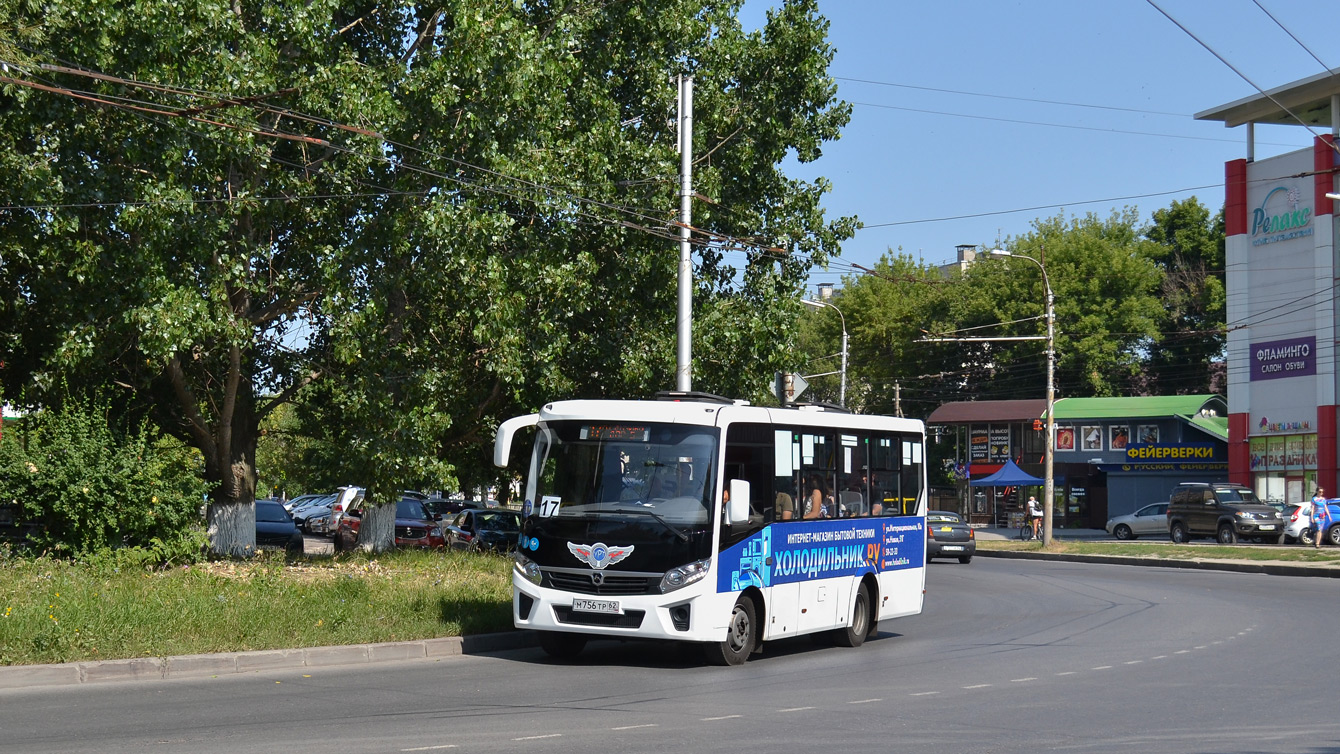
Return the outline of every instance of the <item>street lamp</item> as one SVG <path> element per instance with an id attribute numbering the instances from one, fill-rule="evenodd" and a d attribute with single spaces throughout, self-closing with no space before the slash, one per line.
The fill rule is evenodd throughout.
<path id="1" fill-rule="evenodd" d="M 807 299 L 802 299 L 802 303 L 813 308 L 829 307 L 838 313 L 840 318 L 842 329 L 840 384 L 839 405 L 845 406 L 845 398 L 848 351 L 848 334 L 845 325 L 845 317 L 839 308 L 826 301 L 819 301 Z M 828 293 L 831 297 L 832 287 L 828 285 Z"/>
<path id="2" fill-rule="evenodd" d="M 1001 249 L 994 249 L 990 252 L 993 256 L 1025 259 L 1038 266 L 1042 275 L 1046 296 L 1046 322 L 1047 326 L 1046 345 L 1048 362 L 1047 366 L 1046 409 L 1047 418 L 1046 425 L 1045 455 L 1044 518 L 1043 547 L 1051 545 L 1053 533 L 1054 477 L 1054 433 L 1055 429 L 1054 414 L 1054 370 L 1055 360 L 1054 337 L 1054 297 L 1045 268 L 1042 262 L 1029 256 L 1014 254 Z"/>

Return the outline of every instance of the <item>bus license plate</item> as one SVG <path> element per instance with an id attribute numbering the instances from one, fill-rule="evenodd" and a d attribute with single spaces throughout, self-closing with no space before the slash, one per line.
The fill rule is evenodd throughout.
<path id="1" fill-rule="evenodd" d="M 575 598 L 572 605 L 572 609 L 576 611 L 611 614 L 622 614 L 620 602 L 613 600 L 599 600 Z"/>

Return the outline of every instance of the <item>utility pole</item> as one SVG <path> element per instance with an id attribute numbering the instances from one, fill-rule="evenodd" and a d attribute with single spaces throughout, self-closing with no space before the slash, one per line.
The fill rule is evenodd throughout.
<path id="1" fill-rule="evenodd" d="M 678 273 L 678 299 L 676 389 L 685 392 L 692 391 L 691 352 L 692 304 L 691 212 L 693 77 L 680 74 L 676 79 L 678 86 L 678 131 L 681 168 L 681 206 L 680 251 Z"/>
<path id="2" fill-rule="evenodd" d="M 895 382 L 895 415 L 898 417 L 903 417 L 901 406 L 901 400 L 900 396 L 901 390 L 899 382 Z"/>

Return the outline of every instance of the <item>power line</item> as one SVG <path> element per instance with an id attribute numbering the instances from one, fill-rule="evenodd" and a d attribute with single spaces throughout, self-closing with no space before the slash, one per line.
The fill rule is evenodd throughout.
<path id="1" fill-rule="evenodd" d="M 976 92 L 931 87 L 865 79 L 842 77 L 833 77 L 836 80 L 923 91 L 990 98 L 1033 103 L 1134 113 L 1161 115 L 1188 118 L 1190 114 L 1122 107 L 1040 99 Z"/>

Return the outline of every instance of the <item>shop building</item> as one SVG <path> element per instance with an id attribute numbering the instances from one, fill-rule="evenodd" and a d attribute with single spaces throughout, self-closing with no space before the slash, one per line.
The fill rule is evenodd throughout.
<path id="1" fill-rule="evenodd" d="M 1145 504 L 1167 500 L 1170 490 L 1181 482 L 1228 481 L 1228 406 L 1220 395 L 1066 398 L 1055 401 L 1056 444 L 1054 454 L 1054 522 L 1057 527 L 1102 528 L 1110 517 L 1130 513 Z M 1021 511 L 1029 493 L 1039 494 L 1041 490 L 972 488 L 967 483 L 998 471 L 1010 459 L 1027 473 L 1040 478 L 1045 472 L 1045 400 L 959 402 L 944 404 L 926 419 L 933 432 L 949 433 L 955 444 L 955 467 L 960 470 L 961 511 L 967 511 L 972 523 L 1007 526 L 1010 513 Z"/>
<path id="2" fill-rule="evenodd" d="M 1228 127 L 1245 126 L 1246 158 L 1226 162 L 1226 251 L 1228 423 L 1229 481 L 1252 486 L 1261 499 L 1290 503 L 1307 500 L 1319 484 L 1333 495 L 1337 488 L 1337 382 L 1336 355 L 1336 204 L 1328 195 L 1336 195 L 1337 136 L 1340 132 L 1340 76 L 1332 71 L 1196 114 L 1198 120 L 1222 121 Z M 1264 159 L 1255 159 L 1254 126 L 1259 123 L 1307 126 L 1314 134 L 1312 147 Z"/>

